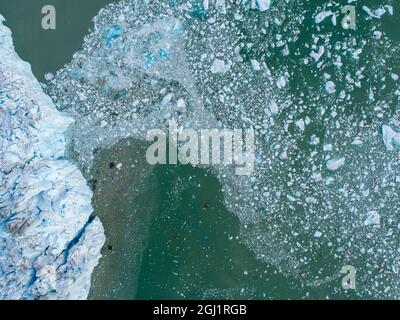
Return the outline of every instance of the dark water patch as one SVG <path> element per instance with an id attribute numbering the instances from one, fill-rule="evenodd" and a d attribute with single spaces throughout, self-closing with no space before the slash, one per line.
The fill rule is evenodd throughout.
<path id="1" fill-rule="evenodd" d="M 117 0 L 37 0 L 32 1 L 20 0 L 2 0 L 0 3 L 0 12 L 6 19 L 5 24 L 12 30 L 15 48 L 20 57 L 31 64 L 34 75 L 40 81 L 44 81 L 44 75 L 49 72 L 54 73 L 71 60 L 74 53 L 78 51 L 82 44 L 84 36 L 89 33 L 89 30 L 92 26 L 92 18 L 98 13 L 100 9 L 110 3 L 119 1 Z M 51 5 L 55 7 L 56 11 L 56 30 L 46 30 L 42 28 L 42 19 L 45 15 L 41 13 L 42 9 L 46 5 Z"/>
<path id="2" fill-rule="evenodd" d="M 152 167 L 148 165 L 144 156 L 146 144 L 130 139 L 122 141 L 110 148 L 97 152 L 95 164 L 88 181 L 96 181 L 96 188 L 94 189 L 93 206 L 105 229 L 106 242 L 102 250 L 102 257 L 92 276 L 92 286 L 89 298 L 94 299 L 133 299 L 135 296 L 142 257 L 146 242 L 151 218 L 158 210 L 156 181 L 152 173 Z"/>

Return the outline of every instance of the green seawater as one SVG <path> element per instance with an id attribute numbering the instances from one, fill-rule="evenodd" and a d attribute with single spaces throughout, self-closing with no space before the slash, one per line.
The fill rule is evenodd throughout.
<path id="1" fill-rule="evenodd" d="M 94 204 L 97 214 L 101 219 L 106 231 L 106 243 L 102 251 L 103 257 L 93 276 L 92 288 L 90 298 L 95 299 L 272 299 L 304 298 L 304 292 L 295 278 L 282 276 L 273 266 L 261 262 L 239 239 L 239 220 L 225 208 L 221 186 L 218 180 L 206 170 L 183 165 L 150 167 L 142 156 L 147 146 L 143 142 L 127 139 L 110 148 L 99 152 L 89 182 L 95 191 Z M 331 292 L 336 283 L 309 291 L 311 298 L 323 297 L 324 292 Z"/>
<path id="2" fill-rule="evenodd" d="M 147 145 L 139 141 L 128 139 L 118 142 L 115 146 L 96 152 L 94 167 L 85 175 L 94 193 L 93 203 L 95 211 L 105 227 L 106 242 L 102 250 L 103 256 L 92 277 L 91 299 L 218 299 L 283 299 L 312 298 L 323 299 L 328 296 L 336 298 L 355 298 L 354 292 L 342 290 L 340 277 L 316 287 L 304 287 L 298 278 L 280 274 L 274 266 L 259 260 L 240 238 L 240 224 L 238 218 L 225 208 L 222 187 L 217 178 L 205 170 L 188 166 L 149 166 L 144 157 Z M 12 29 L 16 50 L 23 59 L 31 63 L 33 72 L 40 81 L 44 82 L 44 73 L 55 72 L 71 59 L 74 52 L 78 51 L 84 37 L 89 31 L 92 19 L 103 6 L 114 1 L 106 0 L 57 0 L 0 0 L 0 13 L 6 17 L 6 25 Z M 291 66 L 297 70 L 297 83 L 290 90 L 312 96 L 313 87 L 303 88 L 305 79 L 316 87 L 320 86 L 319 80 L 312 74 L 307 74 L 296 62 L 277 54 L 271 57 L 268 63 Z M 57 29 L 46 31 L 41 28 L 41 6 L 52 3 L 57 9 Z M 261 58 L 265 38 L 261 36 L 253 37 L 249 28 L 248 36 L 254 40 L 254 46 L 242 54 L 248 60 Z M 299 153 L 303 151 L 305 159 L 309 154 L 308 138 L 325 130 L 322 126 L 313 125 L 308 128 L 305 140 L 299 142 Z M 397 19 L 383 19 L 383 28 L 392 39 L 400 40 L 400 32 Z M 356 117 L 362 113 L 362 93 L 355 92 L 347 110 Z M 337 263 L 321 249 L 317 267 Z M 299 41 L 293 52 L 306 50 Z M 254 12 L 248 12 L 248 19 L 256 19 Z M 313 23 L 311 19 L 302 26 L 308 29 L 308 23 Z M 315 1 L 315 7 L 323 1 Z M 385 96 L 385 88 L 379 93 Z M 298 168 L 303 165 L 299 161 Z"/>
<path id="3" fill-rule="evenodd" d="M 89 30 L 92 26 L 92 18 L 98 13 L 100 9 L 117 0 L 97 0 L 93 1 L 87 0 L 35 0 L 31 1 L 19 0 L 0 0 L 0 13 L 6 18 L 5 25 L 11 28 L 15 47 L 17 52 L 22 59 L 30 63 L 35 77 L 40 81 L 44 81 L 44 75 L 49 72 L 54 73 L 64 65 L 70 61 L 74 53 L 78 51 L 82 44 L 84 36 L 89 33 Z M 53 5 L 56 10 L 56 30 L 44 30 L 41 25 L 41 21 L 44 16 L 41 12 L 44 5 Z"/>

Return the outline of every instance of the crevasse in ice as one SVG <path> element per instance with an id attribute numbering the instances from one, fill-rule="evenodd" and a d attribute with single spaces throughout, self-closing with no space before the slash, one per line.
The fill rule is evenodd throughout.
<path id="1" fill-rule="evenodd" d="M 73 120 L 58 111 L 49 97 L 43 93 L 42 88 L 31 72 L 30 65 L 19 58 L 13 48 L 11 31 L 2 24 L 4 19 L 0 14 L 0 193 L 0 299 L 85 299 L 89 293 L 91 274 L 100 257 L 100 250 L 105 240 L 103 228 L 98 218 L 91 216 L 93 211 L 91 204 L 92 193 L 78 168 L 64 158 L 65 143 L 64 132 Z"/>

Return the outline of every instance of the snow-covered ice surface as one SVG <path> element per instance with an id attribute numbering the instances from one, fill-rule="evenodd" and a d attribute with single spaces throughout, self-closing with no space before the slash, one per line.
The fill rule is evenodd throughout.
<path id="1" fill-rule="evenodd" d="M 365 26 L 338 36 L 340 24 L 335 21 L 342 7 L 330 0 L 312 10 L 303 3 L 284 1 L 252 1 L 255 10 L 224 1 L 191 2 L 187 1 L 171 1 L 167 3 L 132 1 L 121 1 L 102 10 L 96 18 L 94 31 L 86 37 L 82 48 L 68 65 L 57 73 L 47 89 L 59 109 L 68 112 L 76 121 L 67 134 L 71 142 L 71 154 L 89 171 L 97 149 L 109 146 L 126 137 L 144 138 L 148 129 L 165 127 L 168 119 L 174 118 L 183 126 L 193 128 L 239 128 L 252 126 L 256 130 L 257 152 L 255 171 L 252 176 L 236 177 L 230 168 L 210 168 L 223 183 L 226 207 L 240 218 L 242 240 L 259 259 L 276 266 L 279 272 L 297 279 L 297 286 L 303 287 L 307 298 L 307 288 L 314 288 L 334 281 L 340 283 L 342 266 L 349 264 L 361 269 L 357 274 L 358 288 L 354 294 L 359 297 L 400 298 L 399 190 L 398 174 L 400 167 L 397 133 L 400 129 L 398 110 L 400 88 L 392 74 L 398 73 L 399 46 L 396 41 L 385 33 L 379 20 L 391 11 L 378 5 L 357 18 L 366 21 Z M 341 290 L 340 286 L 325 295 L 332 298 Z M 314 22 L 310 27 L 302 28 L 306 21 Z"/>
<path id="2" fill-rule="evenodd" d="M 0 14 L 0 299 L 85 299 L 89 293 L 91 274 L 100 257 L 100 250 L 105 240 L 104 231 L 99 219 L 92 215 L 93 209 L 91 203 L 92 193 L 78 168 L 64 158 L 65 141 L 64 132 L 73 120 L 57 110 L 52 101 L 43 91 L 38 81 L 34 78 L 29 64 L 21 60 L 14 51 L 11 31 L 1 23 L 5 20 Z"/>

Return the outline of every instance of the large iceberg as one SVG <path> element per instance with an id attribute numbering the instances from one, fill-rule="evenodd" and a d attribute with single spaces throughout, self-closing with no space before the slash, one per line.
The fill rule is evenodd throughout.
<path id="1" fill-rule="evenodd" d="M 91 274 L 100 257 L 100 250 L 105 240 L 104 231 L 100 221 L 94 216 L 91 201 L 92 193 L 80 171 L 64 157 L 65 141 L 63 133 L 73 120 L 57 111 L 51 99 L 43 93 L 42 88 L 31 72 L 30 65 L 19 58 L 14 49 L 10 30 L 2 24 L 4 19 L 0 14 L 0 205 L 0 299 L 85 299 L 89 293 Z"/>

